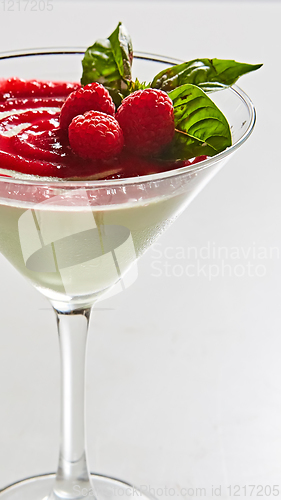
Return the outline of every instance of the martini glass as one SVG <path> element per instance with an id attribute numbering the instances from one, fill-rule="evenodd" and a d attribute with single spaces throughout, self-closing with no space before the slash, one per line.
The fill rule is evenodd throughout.
<path id="1" fill-rule="evenodd" d="M 99 500 L 109 500 L 123 496 L 130 498 L 136 495 L 136 490 L 130 484 L 108 477 L 89 473 L 86 460 L 84 418 L 84 384 L 85 360 L 88 326 L 91 310 L 98 299 L 124 278 L 136 261 L 171 224 L 249 136 L 253 129 L 255 121 L 255 110 L 249 98 L 237 86 L 213 93 L 212 98 L 228 119 L 232 132 L 233 146 L 214 157 L 193 165 L 151 175 L 124 179 L 100 181 L 60 181 L 17 174 L 12 178 L 6 177 L 7 172 L 0 170 L 0 251 L 35 287 L 49 299 L 57 317 L 61 356 L 61 435 L 59 459 L 57 473 L 26 479 L 9 486 L 0 492 L 0 500 L 75 500 L 95 497 Z M 79 81 L 84 49 L 51 49 L 0 54 L 0 65 L 1 77 L 18 76 L 24 78 Z M 148 81 L 161 70 L 180 61 L 148 54 L 135 53 L 133 71 L 140 81 Z M 148 498 L 143 492 L 137 492 L 138 496 L 143 500 Z"/>

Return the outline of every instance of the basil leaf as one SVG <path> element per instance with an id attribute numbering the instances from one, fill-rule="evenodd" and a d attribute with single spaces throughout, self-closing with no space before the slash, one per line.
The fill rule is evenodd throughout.
<path id="1" fill-rule="evenodd" d="M 176 65 L 162 71 L 156 75 L 151 84 L 152 87 L 161 89 L 167 92 L 185 84 L 192 84 L 200 87 L 204 90 L 214 90 L 223 86 L 229 86 L 234 84 L 240 76 L 260 68 L 263 64 L 253 65 L 244 63 L 240 63 L 233 60 L 207 59 L 196 59 L 191 61 Z"/>
<path id="2" fill-rule="evenodd" d="M 209 97 L 198 87 L 191 84 L 186 84 L 169 92 L 169 96 L 173 102 L 174 107 L 175 125 L 176 132 L 172 142 L 164 153 L 165 157 L 176 159 L 187 159 L 202 155 L 214 156 L 231 145 L 231 134 L 228 122 L 223 114 Z"/>
<path id="3" fill-rule="evenodd" d="M 126 80 L 131 81 L 132 46 L 131 40 L 124 26 L 120 22 L 117 27 L 107 40 L 99 40 L 87 49 L 84 55 L 82 62 L 83 72 L 81 80 L 82 86 L 94 82 L 98 82 L 107 87 L 113 88 L 122 92 L 127 86 Z"/>
<path id="4" fill-rule="evenodd" d="M 131 39 L 126 29 L 122 23 L 119 23 L 117 27 L 114 32 L 110 35 L 109 40 L 110 40 L 113 54 L 119 73 L 125 80 L 131 80 L 131 68 L 133 57 L 133 52 Z"/>

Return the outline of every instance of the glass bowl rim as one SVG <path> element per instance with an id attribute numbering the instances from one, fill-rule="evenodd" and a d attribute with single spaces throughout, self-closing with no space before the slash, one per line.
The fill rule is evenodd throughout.
<path id="1" fill-rule="evenodd" d="M 37 179 L 35 175 L 28 178 L 25 173 L 25 178 L 16 177 L 0 176 L 0 183 L 21 184 L 33 186 L 44 186 L 48 185 L 48 188 L 64 188 L 71 189 L 85 187 L 89 188 L 100 187 L 112 187 L 139 184 L 162 180 L 200 171 L 209 167 L 229 156 L 241 146 L 246 141 L 253 131 L 256 119 L 256 113 L 254 105 L 249 97 L 240 87 L 234 85 L 225 89 L 234 92 L 246 106 L 248 110 L 250 118 L 249 124 L 242 136 L 237 142 L 222 152 L 212 157 L 197 163 L 193 165 L 181 167 L 162 172 L 141 176 L 118 179 L 102 180 L 64 180 L 57 178 L 46 177 Z M 10 59 L 20 57 L 27 57 L 47 55 L 84 55 L 86 47 L 39 47 L 38 48 L 9 51 L 0 53 L 0 60 Z M 173 65 L 185 62 L 175 58 L 146 52 L 134 51 L 134 58 L 139 59 L 160 62 Z"/>

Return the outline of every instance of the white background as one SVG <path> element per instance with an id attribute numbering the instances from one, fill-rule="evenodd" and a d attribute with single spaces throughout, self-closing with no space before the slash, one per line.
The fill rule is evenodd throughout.
<path id="1" fill-rule="evenodd" d="M 212 486 L 221 488 L 218 498 L 227 499 L 227 485 L 279 485 L 281 497 L 281 245 L 280 94 L 280 30 L 281 7 L 280 2 L 126 1 L 51 2 L 53 11 L 17 11 L 18 5 L 8 12 L 6 3 L 0 2 L 0 50 L 60 45 L 87 46 L 111 33 L 120 19 L 124 22 L 132 36 L 134 49 L 172 56 L 186 60 L 198 57 L 218 57 L 265 64 L 259 72 L 244 77 L 240 85 L 251 97 L 257 107 L 257 124 L 252 136 L 159 241 L 160 262 L 155 265 L 156 251 L 151 248 L 139 263 L 139 278 L 127 291 L 99 304 L 92 318 L 87 363 L 87 433 L 88 453 L 91 470 L 152 488 L 174 488 L 166 496 L 181 496 L 181 488 L 206 488 L 207 498 L 211 498 Z M 54 316 L 46 300 L 1 257 L 0 264 L 0 488 L 21 478 L 55 470 L 57 465 L 59 430 L 59 358 Z M 199 266 L 217 264 L 220 275 L 211 279 L 202 272 L 193 277 L 178 276 L 190 262 L 187 256 L 177 259 L 177 248 L 187 252 L 189 246 L 197 248 Z M 223 275 L 221 259 L 204 258 L 209 244 L 212 248 L 227 247 L 229 269 Z M 238 247 L 240 260 L 231 259 L 232 247 Z M 264 260 L 256 257 L 263 247 Z M 247 266 L 250 262 L 252 276 L 248 275 Z"/>

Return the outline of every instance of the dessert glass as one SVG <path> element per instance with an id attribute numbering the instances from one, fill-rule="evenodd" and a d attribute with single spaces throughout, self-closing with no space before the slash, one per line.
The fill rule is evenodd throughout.
<path id="1" fill-rule="evenodd" d="M 113 478 L 89 473 L 86 459 L 84 419 L 84 384 L 85 360 L 88 326 L 91 310 L 98 299 L 115 285 L 120 283 L 141 255 L 176 218 L 251 134 L 255 121 L 255 110 L 248 96 L 237 86 L 212 93 L 212 98 L 225 115 L 231 126 L 233 145 L 225 151 L 200 163 L 155 174 L 123 179 L 92 181 L 67 181 L 17 174 L 12 178 L 6 177 L 0 165 L 0 251 L 35 287 L 49 299 L 57 317 L 61 356 L 61 440 L 57 473 L 26 479 L 7 487 L 0 492 L 0 500 L 75 500 L 92 497 L 103 500 L 117 498 L 121 496 L 147 498 L 145 492 L 137 492 L 132 485 Z M 17 76 L 28 79 L 32 78 L 62 81 L 79 81 L 81 73 L 81 60 L 84 52 L 82 48 L 53 48 L 0 54 L 1 77 Z M 161 70 L 181 61 L 144 53 L 135 53 L 132 73 L 142 81 L 148 81 Z"/>

